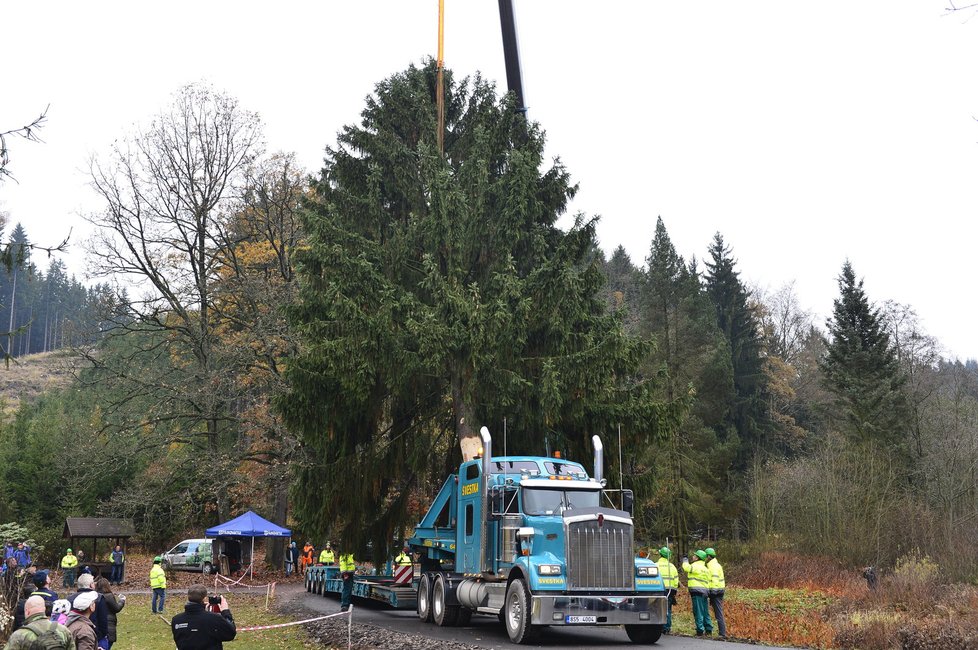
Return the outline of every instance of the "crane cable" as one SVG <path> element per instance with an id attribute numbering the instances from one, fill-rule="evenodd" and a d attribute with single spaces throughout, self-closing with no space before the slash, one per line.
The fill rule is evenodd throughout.
<path id="1" fill-rule="evenodd" d="M 437 78 L 436 94 L 437 116 L 437 141 L 439 153 L 444 156 L 444 130 L 445 126 L 444 111 L 444 10 L 445 4 L 444 0 L 439 0 L 438 33 Z"/>

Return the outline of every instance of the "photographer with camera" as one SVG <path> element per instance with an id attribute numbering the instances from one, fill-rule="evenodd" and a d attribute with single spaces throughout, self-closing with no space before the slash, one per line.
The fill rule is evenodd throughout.
<path id="1" fill-rule="evenodd" d="M 208 596 L 206 585 L 192 585 L 188 591 L 188 599 L 184 612 L 175 616 L 170 624 L 177 650 L 223 650 L 223 641 L 230 641 L 235 638 L 236 628 L 226 599 L 222 596 Z"/>

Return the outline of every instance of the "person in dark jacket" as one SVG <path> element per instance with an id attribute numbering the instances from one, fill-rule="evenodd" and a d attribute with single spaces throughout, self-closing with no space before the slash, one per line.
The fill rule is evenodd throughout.
<path id="1" fill-rule="evenodd" d="M 78 588 L 78 592 L 65 596 L 72 604 L 74 611 L 74 602 L 77 597 L 84 593 L 90 592 L 94 593 L 97 598 L 94 611 L 91 615 L 92 622 L 94 623 L 98 641 L 107 638 L 108 634 L 108 607 L 104 600 L 94 589 L 94 577 L 90 574 L 83 574 L 78 577 L 76 584 Z"/>
<path id="2" fill-rule="evenodd" d="M 27 599 L 33 594 L 34 588 L 33 584 L 29 582 L 23 585 L 19 599 L 15 607 L 12 631 L 19 629 L 23 625 L 26 618 L 25 609 Z"/>
<path id="3" fill-rule="evenodd" d="M 124 578 L 124 573 L 125 555 L 120 545 L 116 545 L 111 554 L 111 561 L 112 565 L 110 582 L 120 586 Z"/>
<path id="4" fill-rule="evenodd" d="M 126 603 L 126 598 L 124 594 L 117 595 L 112 592 L 110 583 L 105 577 L 101 577 L 96 580 L 96 590 L 102 597 L 106 604 L 108 612 L 108 635 L 109 649 L 117 641 L 117 615 L 124 607 Z"/>
<path id="5" fill-rule="evenodd" d="M 59 595 L 50 588 L 50 579 L 49 572 L 41 570 L 36 572 L 33 576 L 33 583 L 34 589 L 31 595 L 36 595 L 41 597 L 45 600 L 46 608 L 46 613 L 50 618 L 54 601 L 58 600 Z"/>
<path id="6" fill-rule="evenodd" d="M 236 628 L 226 599 L 221 595 L 219 613 L 208 611 L 205 605 L 207 594 L 206 586 L 197 584 L 188 588 L 188 600 L 183 613 L 178 614 L 172 619 L 171 628 L 177 650 L 223 650 L 223 642 L 234 640 L 236 633 Z"/>

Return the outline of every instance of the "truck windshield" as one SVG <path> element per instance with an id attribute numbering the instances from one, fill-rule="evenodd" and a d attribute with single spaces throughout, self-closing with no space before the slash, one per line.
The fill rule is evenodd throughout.
<path id="1" fill-rule="evenodd" d="M 599 506 L 599 490 L 571 490 L 540 488 L 523 488 L 523 509 L 525 514 L 532 515 L 543 515 L 558 514 L 564 510 L 578 508 Z"/>

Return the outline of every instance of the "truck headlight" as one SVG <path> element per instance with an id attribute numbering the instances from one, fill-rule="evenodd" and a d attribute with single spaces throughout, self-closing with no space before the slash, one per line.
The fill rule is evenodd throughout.
<path id="1" fill-rule="evenodd" d="M 658 567 L 653 565 L 654 566 L 643 566 L 637 567 L 637 575 L 640 576 L 655 577 L 659 576 Z"/>
<path id="2" fill-rule="evenodd" d="M 541 564 L 537 566 L 537 570 L 539 575 L 560 575 L 562 571 L 561 565 L 557 564 Z"/>

